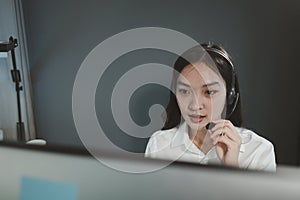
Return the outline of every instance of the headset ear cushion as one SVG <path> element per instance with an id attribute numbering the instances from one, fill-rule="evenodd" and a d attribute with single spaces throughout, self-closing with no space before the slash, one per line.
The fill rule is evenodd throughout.
<path id="1" fill-rule="evenodd" d="M 228 99 L 228 105 L 232 105 L 235 101 L 236 97 L 236 93 L 234 88 L 232 88 L 229 94 Z"/>
<path id="2" fill-rule="evenodd" d="M 229 94 L 228 101 L 228 106 L 229 110 L 227 111 L 227 115 L 226 115 L 228 119 L 231 115 L 232 115 L 236 108 L 239 100 L 239 93 L 235 93 L 235 90 L 234 93 L 233 92 L 230 96 Z"/>

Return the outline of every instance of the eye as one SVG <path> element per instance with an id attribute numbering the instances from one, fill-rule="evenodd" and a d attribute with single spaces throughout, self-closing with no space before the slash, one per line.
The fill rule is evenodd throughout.
<path id="1" fill-rule="evenodd" d="M 217 93 L 219 91 L 215 90 L 207 90 L 204 92 L 208 95 L 213 95 Z"/>
<path id="2" fill-rule="evenodd" d="M 185 95 L 190 94 L 190 91 L 186 89 L 178 89 L 178 91 L 180 94 L 184 94 Z"/>

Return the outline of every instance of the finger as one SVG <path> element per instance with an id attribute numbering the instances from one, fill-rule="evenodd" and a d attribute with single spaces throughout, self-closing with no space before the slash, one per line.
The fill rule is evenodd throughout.
<path id="1" fill-rule="evenodd" d="M 224 134 L 228 137 L 233 140 L 238 140 L 239 138 L 239 136 L 237 132 L 236 134 L 236 130 L 233 130 L 226 126 L 224 127 L 222 127 L 216 130 L 214 131 L 216 132 L 211 132 L 211 136 L 210 136 L 212 139 L 220 135 Z"/>
<path id="2" fill-rule="evenodd" d="M 225 137 L 227 138 L 232 142 L 239 146 L 241 143 L 241 139 L 240 135 L 232 133 L 233 132 L 227 131 L 230 130 L 226 128 L 222 130 L 224 130 L 226 131 L 222 131 L 222 133 L 221 134 L 217 133 L 213 133 L 215 134 L 211 136 L 212 141 L 213 139 L 213 144 L 215 145 L 219 140 L 221 138 Z"/>
<path id="3" fill-rule="evenodd" d="M 241 143 L 241 137 L 238 133 L 234 127 L 233 129 L 226 126 L 226 127 L 223 128 L 222 134 L 225 134 L 226 136 L 227 137 L 235 142 L 240 143 Z"/>
<path id="4" fill-rule="evenodd" d="M 225 127 L 221 127 L 217 129 L 216 129 L 213 131 L 211 131 L 211 136 L 209 137 L 213 138 L 218 137 L 216 136 L 223 135 L 221 134 L 228 132 L 225 130 L 229 128 Z"/>
<path id="5" fill-rule="evenodd" d="M 230 129 L 231 127 L 234 128 L 233 124 L 228 120 L 219 119 L 221 120 L 216 120 L 212 122 L 216 124 L 215 125 L 211 130 L 213 131 L 225 126 L 229 127 Z"/>
<path id="6" fill-rule="evenodd" d="M 213 144 L 215 145 L 220 141 L 222 140 L 219 138 L 224 137 L 226 137 L 225 133 L 220 133 L 222 134 L 219 134 L 211 138 L 213 140 Z"/>
<path id="7" fill-rule="evenodd" d="M 227 149 L 232 149 L 232 148 L 234 144 L 234 142 L 227 137 L 225 136 L 227 135 L 222 135 L 216 138 L 218 139 L 215 140 L 215 144 L 218 145 L 220 143 L 222 143 L 226 145 Z"/>
<path id="8" fill-rule="evenodd" d="M 216 120 L 215 123 L 216 123 L 215 127 L 211 130 L 212 136 L 212 138 L 219 134 L 225 133 L 228 137 L 237 142 L 241 142 L 241 138 L 236 129 L 233 125 L 229 120 Z"/>
<path id="9" fill-rule="evenodd" d="M 227 146 L 227 150 L 239 149 L 239 144 L 231 140 L 230 138 L 226 137 L 226 135 L 221 135 L 223 136 L 219 136 L 215 142 L 217 142 L 214 144 L 219 145 L 217 144 L 222 143 L 226 145 Z"/>

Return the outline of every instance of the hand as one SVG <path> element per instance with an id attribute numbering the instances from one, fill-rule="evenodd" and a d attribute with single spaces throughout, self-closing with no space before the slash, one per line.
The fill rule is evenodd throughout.
<path id="1" fill-rule="evenodd" d="M 229 120 L 225 120 L 221 119 L 221 120 L 212 121 L 215 123 L 215 126 L 210 130 L 211 134 L 210 138 L 214 140 L 214 145 L 216 145 L 216 151 L 219 158 L 224 165 L 238 167 L 238 160 L 240 148 L 242 141 L 241 137 L 238 133 L 233 125 Z"/>

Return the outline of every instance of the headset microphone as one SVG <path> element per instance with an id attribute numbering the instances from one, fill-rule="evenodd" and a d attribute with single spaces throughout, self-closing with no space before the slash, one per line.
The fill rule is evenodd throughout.
<path id="1" fill-rule="evenodd" d="M 205 126 L 207 130 L 211 130 L 216 124 L 212 122 L 209 123 Z"/>

